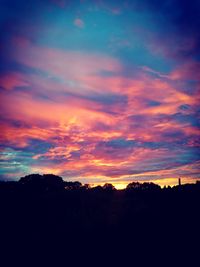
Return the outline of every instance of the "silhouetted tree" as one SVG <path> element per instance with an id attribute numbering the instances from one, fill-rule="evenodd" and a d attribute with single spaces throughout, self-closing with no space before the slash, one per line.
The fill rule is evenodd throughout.
<path id="1" fill-rule="evenodd" d="M 68 182 L 64 182 L 65 186 L 65 189 L 68 190 L 76 190 L 81 188 L 82 186 L 82 184 L 80 182 L 76 181 L 72 182 L 72 181 Z"/>
<path id="2" fill-rule="evenodd" d="M 90 184 L 87 184 L 87 183 L 82 186 L 82 187 L 87 190 L 91 189 L 91 188 Z"/>
<path id="3" fill-rule="evenodd" d="M 128 189 L 137 189 L 141 187 L 141 184 L 138 182 L 132 182 L 128 184 L 126 188 L 126 189 L 130 190 Z"/>
<path id="4" fill-rule="evenodd" d="M 162 188 L 158 185 L 151 182 L 150 183 L 148 182 L 141 183 L 137 182 L 131 182 L 133 183 L 129 183 L 126 188 L 127 190 L 131 190 L 133 189 L 147 191 L 158 190 Z"/>
<path id="5" fill-rule="evenodd" d="M 103 189 L 107 191 L 113 191 L 117 189 L 110 183 L 106 183 L 103 185 Z"/>
<path id="6" fill-rule="evenodd" d="M 94 191 L 99 192 L 103 191 L 103 187 L 99 185 L 98 186 L 92 187 L 91 190 Z"/>
<path id="7" fill-rule="evenodd" d="M 48 191 L 52 191 L 64 189 L 64 184 L 63 179 L 59 176 L 58 176 L 51 174 L 46 174 L 42 175 L 38 174 L 32 174 L 21 178 L 19 181 L 20 184 L 30 189 L 35 190 L 44 191 L 42 190 Z"/>
<path id="8" fill-rule="evenodd" d="M 26 185 L 28 184 L 32 184 L 35 185 L 33 184 L 38 183 L 42 181 L 43 176 L 39 174 L 31 174 L 24 177 L 21 177 L 19 181 L 19 183 Z"/>
<path id="9" fill-rule="evenodd" d="M 151 183 L 147 182 L 145 182 L 141 184 L 141 189 L 144 190 L 158 190 L 162 188 L 158 185 L 154 183 L 150 182 Z"/>

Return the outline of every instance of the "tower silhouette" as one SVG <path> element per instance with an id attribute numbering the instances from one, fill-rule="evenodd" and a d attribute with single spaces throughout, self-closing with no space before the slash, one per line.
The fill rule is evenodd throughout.
<path id="1" fill-rule="evenodd" d="M 181 178 L 178 178 L 178 185 L 181 186 Z"/>

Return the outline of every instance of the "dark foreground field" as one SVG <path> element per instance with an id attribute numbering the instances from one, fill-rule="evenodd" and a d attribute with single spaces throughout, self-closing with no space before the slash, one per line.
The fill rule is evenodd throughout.
<path id="1" fill-rule="evenodd" d="M 68 183 L 60 181 L 40 182 L 40 176 L 36 183 L 31 180 L 23 179 L 19 182 L 0 182 L 0 208 L 1 260 L 4 266 L 46 266 L 52 265 L 57 266 L 113 266 L 117 264 L 124 266 L 152 266 L 156 264 L 160 266 L 180 266 L 184 263 L 188 266 L 199 266 L 200 230 L 200 184 L 186 185 L 162 189 L 152 185 L 142 186 L 134 183 L 129 189 L 119 191 L 115 190 L 110 186 L 91 188 L 87 186 L 82 186 L 78 183 Z"/>

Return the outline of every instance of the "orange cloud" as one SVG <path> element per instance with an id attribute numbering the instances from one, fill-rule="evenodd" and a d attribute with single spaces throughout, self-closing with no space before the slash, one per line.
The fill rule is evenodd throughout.
<path id="1" fill-rule="evenodd" d="M 12 55 L 13 59 L 19 64 L 26 66 L 28 71 L 24 73 L 18 72 L 6 73 L 1 80 L 2 87 L 6 89 L 0 92 L 1 102 L 1 112 L 4 118 L 0 135 L 1 141 L 14 149 L 30 149 L 30 141 L 49 143 L 48 147 L 31 153 L 30 171 L 49 172 L 94 183 L 108 181 L 120 186 L 132 179 L 148 179 L 148 177 L 166 179 L 170 177 L 178 177 L 180 173 L 185 176 L 191 174 L 196 177 L 197 165 L 189 166 L 197 160 L 196 153 L 197 142 L 199 131 L 194 122 L 189 121 L 195 112 L 199 99 L 177 88 L 176 77 L 189 77 L 190 73 L 182 72 L 178 69 L 165 76 L 159 75 L 155 78 L 154 71 L 144 68 L 131 77 L 123 75 L 123 64 L 114 58 L 94 53 L 92 54 L 74 51 L 64 51 L 36 46 L 28 42 L 20 42 L 16 43 L 16 50 Z"/>

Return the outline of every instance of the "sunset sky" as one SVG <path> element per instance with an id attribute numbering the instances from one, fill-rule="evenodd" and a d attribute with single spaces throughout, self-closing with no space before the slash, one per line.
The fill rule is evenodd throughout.
<path id="1" fill-rule="evenodd" d="M 51 173 L 62 176 L 66 180 L 78 180 L 83 183 L 100 184 L 111 182 L 119 188 L 132 181 L 152 181 L 161 185 L 177 183 L 177 178 L 181 176 L 186 183 L 200 178 L 200 30 L 200 1 L 168 0 L 163 1 L 149 0 L 100 1 L 36 0 L 0 0 L 0 108 L 1 180 L 16 180 L 25 175 L 32 173 Z"/>

